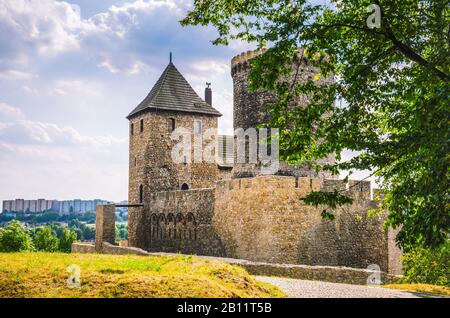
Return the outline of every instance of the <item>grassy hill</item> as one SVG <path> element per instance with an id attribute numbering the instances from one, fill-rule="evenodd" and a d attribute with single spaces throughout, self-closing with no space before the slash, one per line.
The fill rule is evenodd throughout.
<path id="1" fill-rule="evenodd" d="M 194 257 L 151 257 L 84 254 L 40 253 L 0 253 L 0 297 L 284 297 L 283 293 L 274 286 L 256 281 L 242 268 L 215 261 L 206 260 Z M 81 270 L 81 288 L 67 288 L 67 282 L 70 274 L 67 269 L 70 264 L 76 264 Z"/>

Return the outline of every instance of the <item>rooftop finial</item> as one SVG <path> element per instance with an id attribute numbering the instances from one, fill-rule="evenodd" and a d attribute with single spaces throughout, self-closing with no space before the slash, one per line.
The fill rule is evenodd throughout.
<path id="1" fill-rule="evenodd" d="M 172 63 L 172 52 L 170 52 L 170 63 Z"/>

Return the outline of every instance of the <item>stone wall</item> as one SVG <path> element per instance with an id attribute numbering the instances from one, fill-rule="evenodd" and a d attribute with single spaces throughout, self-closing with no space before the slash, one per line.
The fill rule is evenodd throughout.
<path id="1" fill-rule="evenodd" d="M 322 209 L 305 205 L 302 200 L 310 191 L 321 189 L 320 179 L 271 176 L 220 181 L 217 187 L 214 220 L 214 227 L 221 239 L 227 256 L 255 261 L 312 265 L 346 266 L 365 269 L 370 264 L 378 264 L 382 271 L 390 272 L 400 260 L 389 252 L 389 237 L 383 226 L 385 215 L 368 216 L 367 211 L 376 207 L 376 203 L 370 200 L 370 183 L 362 182 L 355 186 L 356 182 L 351 180 L 348 191 L 345 184 L 337 180 L 327 180 L 322 187 L 330 190 L 338 187 L 354 198 L 354 203 L 350 206 L 345 206 L 334 211 L 335 220 L 331 221 L 322 219 L 321 214 Z"/>
<path id="2" fill-rule="evenodd" d="M 71 248 L 71 253 L 91 254 L 92 254 L 96 253 L 96 249 L 94 244 L 88 243 L 81 243 L 75 242 L 77 243 L 72 243 Z"/>
<path id="3" fill-rule="evenodd" d="M 98 205 L 96 208 L 96 230 L 95 243 L 96 241 L 95 247 L 98 252 L 100 252 L 102 248 L 102 244 L 105 242 L 112 244 L 116 243 L 115 242 L 115 205 L 111 204 L 105 205 Z"/>
<path id="4" fill-rule="evenodd" d="M 214 230 L 212 224 L 214 212 L 215 190 L 211 189 L 196 189 L 184 191 L 174 191 L 151 193 L 147 198 L 145 207 L 141 209 L 137 208 L 129 212 L 129 245 L 141 248 L 150 251 L 191 253 L 201 255 L 207 255 L 224 256 L 224 250 L 220 239 Z"/>
<path id="5" fill-rule="evenodd" d="M 235 179 L 218 182 L 216 188 L 181 191 L 169 191 L 150 194 L 146 207 L 129 213 L 129 245 L 153 252 L 177 252 L 201 255 L 223 256 L 261 262 L 293 264 L 337 266 L 345 266 L 364 269 L 373 264 L 377 264 L 382 271 L 394 274 L 401 274 L 400 259 L 401 253 L 393 241 L 395 236 L 392 230 L 384 230 L 385 215 L 368 215 L 368 211 L 377 207 L 377 203 L 370 200 L 370 182 L 350 181 L 349 186 L 338 180 L 327 180 L 322 184 L 320 179 L 279 176 L 258 176 L 260 177 Z M 354 203 L 337 209 L 333 211 L 335 218 L 332 222 L 321 217 L 322 208 L 305 205 L 302 200 L 307 194 L 321 189 L 330 191 L 337 189 L 346 193 L 354 198 Z"/>

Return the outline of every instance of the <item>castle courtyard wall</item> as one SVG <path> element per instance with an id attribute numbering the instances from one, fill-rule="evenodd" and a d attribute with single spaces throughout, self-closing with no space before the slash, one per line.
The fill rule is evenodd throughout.
<path id="1" fill-rule="evenodd" d="M 153 252 L 167 252 L 219 256 L 225 256 L 225 252 L 221 241 L 213 227 L 212 221 L 214 213 L 215 189 L 210 188 L 206 189 L 194 189 L 186 191 L 173 191 L 150 193 L 145 208 L 134 208 L 129 214 L 129 232 L 128 236 L 130 246 L 137 247 Z"/>
<path id="2" fill-rule="evenodd" d="M 395 245 L 393 232 L 384 228 L 385 215 L 369 215 L 368 211 L 377 207 L 377 203 L 370 200 L 370 183 L 351 181 L 348 190 L 343 182 L 338 180 L 326 180 L 323 184 L 317 179 L 276 176 L 261 176 L 253 178 L 248 178 L 219 181 L 216 188 L 161 192 L 150 194 L 148 204 L 138 212 L 129 212 L 129 245 L 152 252 L 168 252 L 230 257 L 259 262 L 331 266 L 345 266 L 355 268 L 365 268 L 375 263 L 382 271 L 398 274 L 402 271 L 399 266 L 401 253 Z M 354 203 L 334 210 L 335 220 L 324 220 L 321 216 L 322 207 L 317 208 L 304 204 L 302 199 L 309 193 L 320 189 L 333 190 L 338 188 L 354 198 Z"/>
<path id="3" fill-rule="evenodd" d="M 384 227 L 385 215 L 368 215 L 369 210 L 377 208 L 376 202 L 370 200 L 370 183 L 351 181 L 348 191 L 344 182 L 337 180 L 326 180 L 322 187 L 319 179 L 272 176 L 233 180 L 220 182 L 217 188 L 214 221 L 214 227 L 221 238 L 228 256 L 256 261 L 313 265 L 344 266 L 359 268 L 366 268 L 372 264 L 377 264 L 383 271 L 390 272 L 400 261 L 400 254 L 393 241 L 393 237 Z M 354 199 L 353 204 L 344 206 L 333 211 L 335 220 L 326 220 L 321 217 L 321 212 L 325 207 L 315 207 L 304 204 L 302 199 L 311 191 L 316 191 L 321 188 L 330 190 L 338 188 Z"/>

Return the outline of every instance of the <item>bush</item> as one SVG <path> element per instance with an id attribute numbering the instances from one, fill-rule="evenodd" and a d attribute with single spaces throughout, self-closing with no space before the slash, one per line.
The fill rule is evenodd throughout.
<path id="1" fill-rule="evenodd" d="M 4 228 L 0 228 L 0 252 L 12 252 L 29 251 L 34 249 L 33 246 L 32 240 L 29 234 L 25 229 L 23 224 L 19 221 L 13 220 L 8 223 Z"/>
<path id="2" fill-rule="evenodd" d="M 54 252 L 58 250 L 59 241 L 57 237 L 53 232 L 50 227 L 43 227 L 39 229 L 38 228 L 33 238 L 33 242 L 35 249 L 39 251 Z"/>
<path id="3" fill-rule="evenodd" d="M 450 239 L 438 250 L 435 250 L 423 248 L 416 248 L 403 255 L 403 280 L 408 283 L 424 283 L 447 286 L 450 286 Z"/>
<path id="4" fill-rule="evenodd" d="M 67 228 L 62 228 L 61 237 L 60 235 L 59 242 L 59 251 L 67 253 L 70 253 L 72 244 L 77 239 L 77 235 L 75 231 L 66 229 Z"/>

